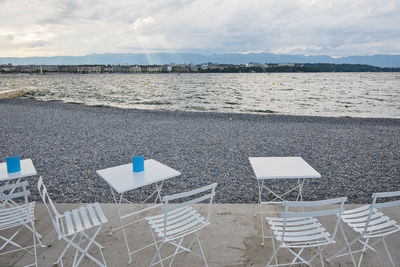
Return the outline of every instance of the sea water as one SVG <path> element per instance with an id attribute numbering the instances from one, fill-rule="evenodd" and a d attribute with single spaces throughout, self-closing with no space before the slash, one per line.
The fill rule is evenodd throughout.
<path id="1" fill-rule="evenodd" d="M 179 74 L 171 73 L 169 74 L 48 74 L 44 75 L 34 74 L 0 74 L 0 89 L 10 89 L 15 88 L 28 90 L 30 96 L 40 100 L 56 100 L 79 103 L 90 105 L 104 105 L 124 108 L 166 110 L 225 112 L 232 113 L 258 113 L 265 114 L 270 113 L 298 115 L 400 118 L 400 73 L 239 73 L 225 74 L 203 73 L 185 73 Z"/>

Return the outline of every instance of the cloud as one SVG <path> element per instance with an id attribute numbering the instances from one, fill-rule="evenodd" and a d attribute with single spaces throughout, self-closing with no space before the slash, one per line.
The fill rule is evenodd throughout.
<path id="1" fill-rule="evenodd" d="M 3 36 L 4 40 L 10 41 L 15 39 L 15 37 L 11 34 L 7 34 Z"/>
<path id="2" fill-rule="evenodd" d="M 202 54 L 258 51 L 313 55 L 322 54 L 334 56 L 361 55 L 380 53 L 389 53 L 400 54 L 400 36 L 398 28 L 400 24 L 400 2 L 396 0 L 365 0 L 361 1 L 339 0 L 333 1 L 311 0 L 250 0 L 246 1 L 232 0 L 160 0 L 112 1 L 98 0 L 76 1 L 54 0 L 34 0 L 0 1 L 0 36 L 9 43 L 13 42 L 14 46 L 0 45 L 0 56 L 67 55 L 83 55 L 92 53 L 147 52 L 157 51 L 180 52 L 197 52 Z"/>
<path id="3" fill-rule="evenodd" d="M 50 45 L 52 43 L 47 41 L 41 40 L 37 40 L 35 41 L 31 41 L 26 43 L 26 46 L 30 48 L 35 48 L 46 47 Z"/>
<path id="4" fill-rule="evenodd" d="M 140 18 L 136 20 L 133 24 L 127 27 L 135 31 L 139 30 L 145 27 L 150 25 L 155 24 L 155 23 L 154 19 L 150 16 L 149 16 L 145 18 Z"/>

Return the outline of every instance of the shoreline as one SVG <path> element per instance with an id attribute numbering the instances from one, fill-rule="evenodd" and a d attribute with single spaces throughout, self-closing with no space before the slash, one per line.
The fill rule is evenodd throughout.
<path id="1" fill-rule="evenodd" d="M 248 156 L 301 156 L 322 175 L 322 179 L 311 179 L 306 182 L 304 198 L 308 200 L 348 195 L 350 203 L 368 203 L 373 192 L 400 190 L 400 119 L 386 118 L 330 117 L 272 114 L 259 114 L 144 110 L 66 103 L 59 101 L 41 101 L 24 97 L 0 100 L 1 123 L 0 154 L 3 163 L 6 156 L 17 154 L 24 158 L 31 158 L 39 175 L 42 175 L 56 202 L 112 202 L 109 186 L 96 175 L 96 170 L 127 163 L 135 152 L 141 152 L 148 158 L 153 158 L 181 172 L 181 176 L 166 181 L 163 188 L 163 195 L 184 191 L 213 182 L 218 182 L 216 203 L 256 203 L 258 194 L 257 183 L 248 160 Z M 133 191 L 128 196 L 129 200 L 138 201 L 151 191 L 151 186 Z M 38 177 L 33 177 L 29 182 L 33 198 L 39 200 L 35 184 Z M 282 190 L 290 186 L 294 181 L 286 181 L 273 184 L 272 188 Z"/>
<path id="2" fill-rule="evenodd" d="M 211 115 L 217 115 L 219 114 L 225 116 L 239 116 L 243 115 L 246 116 L 250 115 L 259 116 L 270 116 L 293 117 L 299 119 L 303 119 L 308 120 L 313 118 L 318 119 L 337 119 L 372 120 L 391 120 L 400 121 L 400 118 L 384 117 L 354 117 L 346 115 L 346 116 L 305 115 L 286 114 L 270 110 L 266 111 L 250 112 L 220 112 L 201 110 L 178 110 L 156 109 L 146 109 L 123 107 L 109 105 L 97 104 L 89 104 L 70 101 L 58 100 L 46 100 L 35 98 L 34 96 L 30 96 L 28 91 L 25 95 L 16 97 L 20 97 L 27 98 L 40 102 L 52 102 L 66 104 L 75 105 L 79 105 L 90 108 L 96 108 L 117 109 L 129 111 L 142 112 L 164 112 L 196 114 L 203 113 Z"/>

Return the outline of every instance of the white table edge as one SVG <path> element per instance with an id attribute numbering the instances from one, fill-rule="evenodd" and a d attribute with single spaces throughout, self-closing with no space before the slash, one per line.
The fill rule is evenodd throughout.
<path id="1" fill-rule="evenodd" d="M 256 177 L 257 180 L 265 180 L 282 179 L 311 179 L 320 178 L 322 177 L 319 173 L 318 175 L 310 176 L 311 175 L 303 176 L 295 176 L 297 177 L 291 176 L 286 176 L 268 177 Z"/>
<path id="2" fill-rule="evenodd" d="M 36 176 L 37 174 L 36 168 L 34 168 L 34 173 L 31 173 L 14 177 L 0 178 L 0 182 L 11 180 L 23 178 L 32 176 Z M 34 167 L 32 160 L 29 158 L 27 159 L 22 159 L 21 162 L 24 161 L 30 162 Z M 18 174 L 20 174 L 20 172 L 13 172 L 15 173 L 11 173 L 11 175 Z M 4 163 L 5 165 L 5 162 L 2 162 L 2 164 Z"/>
<path id="3" fill-rule="evenodd" d="M 139 187 L 134 187 L 126 189 L 125 189 L 122 191 L 121 191 L 117 189 L 106 179 L 98 172 L 102 170 L 97 170 L 96 172 L 111 188 L 119 194 L 122 194 L 127 192 L 133 190 L 146 186 L 159 182 L 165 180 L 178 176 L 182 175 L 181 174 L 178 170 L 177 173 L 173 175 L 168 176 L 165 178 L 154 181 L 150 182 L 152 183 L 147 183 L 142 185 Z"/>
<path id="4" fill-rule="evenodd" d="M 257 180 L 265 180 L 284 179 L 311 179 L 320 178 L 322 177 L 320 173 L 315 170 L 311 165 L 300 156 L 284 156 L 280 157 L 248 157 L 249 161 L 253 171 L 254 175 L 255 176 Z M 295 176 L 257 176 L 254 169 L 251 159 L 255 158 L 253 159 L 260 158 L 300 158 L 316 172 L 317 173 L 313 175 L 299 176 L 293 177 Z"/>

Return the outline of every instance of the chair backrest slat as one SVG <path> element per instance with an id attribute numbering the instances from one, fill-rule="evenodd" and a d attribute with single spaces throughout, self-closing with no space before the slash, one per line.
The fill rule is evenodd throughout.
<path id="1" fill-rule="evenodd" d="M 374 204 L 374 208 L 382 208 L 389 207 L 397 205 L 400 205 L 400 200 L 395 200 L 397 201 L 391 201 L 383 203 L 376 203 Z"/>
<path id="2" fill-rule="evenodd" d="M 215 183 L 205 186 L 190 191 L 179 193 L 166 196 L 162 197 L 164 202 L 173 200 L 190 196 L 198 194 L 206 191 L 211 189 L 215 189 L 215 188 L 217 185 L 217 183 Z"/>
<path id="3" fill-rule="evenodd" d="M 285 206 L 292 207 L 312 207 L 323 206 L 331 204 L 336 204 L 341 203 L 342 199 L 342 197 L 338 197 L 340 198 L 326 199 L 327 200 L 308 201 L 284 201 L 283 205 Z"/>
<path id="4" fill-rule="evenodd" d="M 400 205 L 400 200 L 389 201 L 380 203 L 377 203 L 378 199 L 382 198 L 399 197 L 400 195 L 400 191 L 393 191 L 389 192 L 381 192 L 373 193 L 372 196 L 373 199 L 370 208 L 369 214 L 363 230 L 362 234 L 365 235 L 367 234 L 370 223 L 372 216 L 374 213 L 375 209 L 381 208 L 392 207 L 390 206 Z"/>
<path id="5" fill-rule="evenodd" d="M 19 225 L 23 225 L 29 222 L 31 222 L 32 217 L 31 212 L 33 212 L 32 206 L 34 206 L 34 202 L 29 203 L 18 206 L 16 206 L 5 208 L 0 209 L 0 228 L 5 229 Z"/>
<path id="6" fill-rule="evenodd" d="M 376 198 L 391 197 L 395 197 L 400 196 L 400 191 L 392 191 L 390 192 L 379 192 L 373 193 L 372 198 Z"/>
<path id="7" fill-rule="evenodd" d="M 168 203 L 168 205 L 164 206 L 163 209 L 164 212 L 167 212 L 184 207 L 193 205 L 194 204 L 204 201 L 215 196 L 215 192 L 208 194 L 191 200 L 181 203 L 178 204 Z"/>
<path id="8" fill-rule="evenodd" d="M 194 204 L 199 203 L 203 201 L 209 200 L 208 205 L 208 213 L 206 221 L 208 222 L 210 217 L 211 209 L 211 205 L 213 201 L 215 194 L 215 190 L 218 183 L 215 183 L 196 189 L 186 192 L 170 195 L 163 197 L 164 204 L 162 209 L 164 214 L 164 240 L 166 237 L 167 229 L 168 213 L 174 210 L 181 208 L 190 206 Z M 170 201 L 177 200 L 184 198 L 188 198 L 208 192 L 207 193 L 198 197 L 185 201 L 181 203 L 170 203 Z"/>
<path id="9" fill-rule="evenodd" d="M 288 212 L 287 215 L 288 218 L 303 217 L 314 217 L 327 216 L 331 215 L 338 214 L 343 211 L 339 208 L 335 209 L 331 209 L 318 211 L 304 212 Z"/>
<path id="10" fill-rule="evenodd" d="M 284 206 L 283 218 L 284 217 L 283 223 L 282 242 L 284 242 L 285 235 L 286 233 L 286 229 L 288 218 L 305 218 L 325 216 L 333 215 L 337 215 L 337 219 L 336 224 L 332 238 L 334 239 L 336 235 L 339 224 L 340 224 L 341 216 L 344 210 L 344 204 L 347 200 L 347 197 L 342 197 L 338 198 L 324 200 L 312 201 L 285 201 L 281 204 Z M 313 211 L 304 211 L 304 208 L 308 207 L 308 208 L 312 207 L 316 208 L 336 204 L 340 204 L 340 207 L 332 209 L 331 207 L 329 208 Z M 289 210 L 289 208 L 296 208 L 296 210 L 294 211 Z M 299 207 L 303 209 L 302 211 L 298 211 Z"/>

